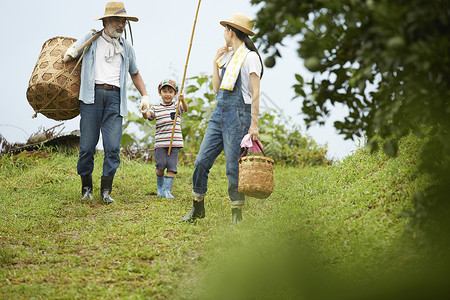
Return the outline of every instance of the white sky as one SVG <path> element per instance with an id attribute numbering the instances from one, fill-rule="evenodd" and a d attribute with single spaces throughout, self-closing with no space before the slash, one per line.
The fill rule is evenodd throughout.
<path id="1" fill-rule="evenodd" d="M 68 1 L 64 0 L 46 0 L 34 1 L 17 0 L 13 1 L 2 1 L 4 26 L 0 51 L 2 59 L 1 86 L 0 133 L 10 142 L 25 142 L 28 137 L 42 128 L 49 128 L 62 123 L 39 114 L 37 118 L 31 119 L 34 112 L 26 98 L 28 83 L 44 42 L 52 37 L 61 36 L 79 38 L 94 28 L 101 29 L 102 23 L 93 19 L 103 16 L 107 1 L 87 0 Z M 128 14 L 139 17 L 139 22 L 132 22 L 134 45 L 139 68 L 147 87 L 151 103 L 158 103 L 157 85 L 162 79 L 170 77 L 180 82 L 182 78 L 198 0 L 173 0 L 159 1 L 129 0 L 124 2 Z M 249 5 L 251 1 L 239 0 L 202 0 L 200 8 L 186 77 L 196 76 L 201 73 L 211 74 L 212 62 L 217 49 L 224 44 L 223 28 L 218 22 L 227 19 L 237 11 L 254 18 L 259 7 Z M 295 82 L 295 73 L 301 74 L 305 79 L 312 77 L 303 66 L 303 62 L 296 54 L 297 44 L 290 40 L 281 51 L 283 56 L 272 69 L 266 68 L 261 84 L 261 90 L 280 107 L 285 114 L 291 117 L 304 128 L 299 99 L 291 100 L 295 95 L 292 86 Z M 328 144 L 328 158 L 340 159 L 351 153 L 357 146 L 359 142 L 345 141 L 338 135 L 333 127 L 334 120 L 343 118 L 345 110 L 336 108 L 325 126 L 303 130 L 301 134 L 308 134 L 320 145 Z M 69 132 L 79 127 L 79 117 L 64 122 L 64 132 Z"/>

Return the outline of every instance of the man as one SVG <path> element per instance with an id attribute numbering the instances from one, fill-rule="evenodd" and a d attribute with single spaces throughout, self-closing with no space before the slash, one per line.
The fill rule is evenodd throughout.
<path id="1" fill-rule="evenodd" d="M 145 86 L 136 64 L 135 52 L 130 43 L 122 37 L 127 22 L 132 21 L 137 22 L 139 18 L 128 15 L 122 2 L 108 2 L 106 6 L 104 16 L 95 20 L 102 20 L 104 28 L 99 32 L 99 37 L 95 39 L 86 51 L 82 59 L 81 80 L 79 97 L 80 103 L 80 146 L 77 170 L 82 182 L 82 201 L 92 198 L 92 174 L 94 167 L 94 156 L 100 133 L 102 134 L 104 152 L 103 173 L 101 180 L 101 198 L 105 204 L 111 204 L 114 200 L 111 195 L 113 179 L 120 162 L 120 143 L 122 132 L 122 118 L 127 115 L 127 73 L 129 73 L 133 83 L 142 96 L 141 103 L 148 105 L 148 98 Z M 90 33 L 70 47 L 65 54 L 64 60 L 80 58 L 83 51 L 76 50 L 96 33 Z"/>

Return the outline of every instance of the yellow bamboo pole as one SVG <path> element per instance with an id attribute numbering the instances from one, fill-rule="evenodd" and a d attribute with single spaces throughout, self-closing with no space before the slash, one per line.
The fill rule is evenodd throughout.
<path id="1" fill-rule="evenodd" d="M 181 94 L 182 94 L 184 87 L 185 80 L 188 63 L 192 45 L 193 38 L 195 30 L 197 19 L 198 14 L 201 1 L 202 0 L 199 0 L 195 16 L 194 23 L 191 36 L 188 52 L 186 60 L 185 66 L 180 93 Z M 180 104 L 180 100 L 178 100 L 173 125 L 171 136 L 171 138 L 169 146 L 168 155 L 170 155 L 173 141 L 177 118 Z"/>

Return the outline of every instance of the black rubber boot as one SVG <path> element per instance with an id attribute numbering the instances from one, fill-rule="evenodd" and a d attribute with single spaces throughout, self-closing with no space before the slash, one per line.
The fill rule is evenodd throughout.
<path id="1" fill-rule="evenodd" d="M 88 175 L 81 175 L 82 187 L 81 193 L 82 195 L 81 201 L 90 200 L 94 199 L 93 198 L 92 193 L 93 184 L 92 183 L 92 175 L 90 174 Z"/>
<path id="2" fill-rule="evenodd" d="M 102 176 L 101 179 L 101 198 L 106 205 L 107 203 L 107 205 L 113 202 L 115 200 L 109 196 L 112 190 L 113 176 Z"/>
<path id="3" fill-rule="evenodd" d="M 232 208 L 232 224 L 236 224 L 242 221 L 242 209 L 240 208 Z"/>
<path id="4" fill-rule="evenodd" d="M 200 201 L 195 201 L 194 199 L 193 204 L 193 205 L 191 209 L 188 214 L 185 215 L 181 220 L 181 222 L 194 222 L 195 220 L 204 218 L 205 216 L 204 200 Z"/>

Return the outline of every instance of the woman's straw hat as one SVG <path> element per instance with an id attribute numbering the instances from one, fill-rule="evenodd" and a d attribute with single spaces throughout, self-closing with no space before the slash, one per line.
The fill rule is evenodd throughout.
<path id="1" fill-rule="evenodd" d="M 220 21 L 220 25 L 224 26 L 228 25 L 237 29 L 248 35 L 252 35 L 256 34 L 252 31 L 253 27 L 253 20 L 241 13 L 236 13 L 227 21 Z"/>
<path id="2" fill-rule="evenodd" d="M 137 22 L 138 18 L 136 17 L 127 15 L 123 2 L 108 2 L 105 8 L 105 12 L 104 16 L 94 20 L 101 20 L 105 18 L 112 17 L 122 17 L 127 19 L 131 21 Z"/>

